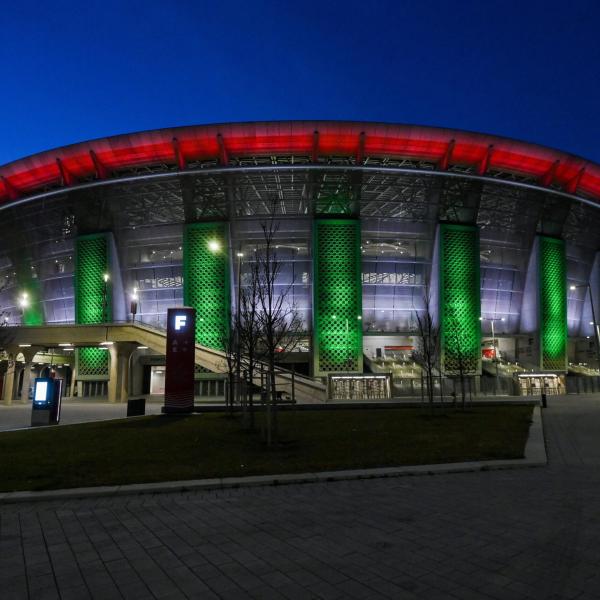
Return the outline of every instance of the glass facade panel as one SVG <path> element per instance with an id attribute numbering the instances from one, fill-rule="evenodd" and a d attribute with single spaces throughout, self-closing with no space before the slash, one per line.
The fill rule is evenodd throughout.
<path id="1" fill-rule="evenodd" d="M 529 259 L 530 247 L 526 237 L 507 237 L 505 233 L 486 230 L 481 232 L 480 250 L 481 298 L 482 331 L 486 334 L 491 334 L 491 319 L 495 319 L 495 333 L 515 334 L 519 331 L 521 308 L 524 290 L 525 274 Z"/>
<path id="2" fill-rule="evenodd" d="M 428 227 L 409 227 L 401 220 L 365 219 L 363 223 L 361 248 L 363 293 L 363 325 L 365 333 L 389 332 L 406 333 L 416 330 L 415 311 L 422 310 L 425 286 L 431 267 L 432 241 L 427 239 Z"/>
<path id="3" fill-rule="evenodd" d="M 592 335 L 587 287 L 596 250 L 597 209 L 572 202 L 566 209 L 560 196 L 548 201 L 545 193 L 489 181 L 476 183 L 454 177 L 452 182 L 431 175 L 383 172 L 389 163 L 380 163 L 383 170 L 360 173 L 347 171 L 307 170 L 237 171 L 166 177 L 160 181 L 116 182 L 98 189 L 72 191 L 48 200 L 26 203 L 3 211 L 3 235 L 0 241 L 0 306 L 10 323 L 22 323 L 24 316 L 17 300 L 30 283 L 38 286 L 44 323 L 75 322 L 74 281 L 75 239 L 102 231 L 114 232 L 125 297 L 116 299 L 127 307 L 134 290 L 139 298 L 136 320 L 164 328 L 167 308 L 183 304 L 183 223 L 207 219 L 228 219 L 231 235 L 229 273 L 234 304 L 237 293 L 237 251 L 243 252 L 241 281 L 243 286 L 256 249 L 262 244 L 261 222 L 274 212 L 277 216 L 276 250 L 282 266 L 275 289 L 288 295 L 310 332 L 312 320 L 312 216 L 316 209 L 339 210 L 339 197 L 352 198 L 352 214 L 360 207 L 363 332 L 367 334 L 415 334 L 415 311 L 423 310 L 423 289 L 430 276 L 436 226 L 442 216 L 458 220 L 472 218 L 482 232 L 479 251 L 480 265 L 482 332 L 489 336 L 493 317 L 497 335 L 518 335 L 524 303 L 526 274 L 534 236 L 540 232 L 565 238 L 567 284 L 578 288 L 566 291 L 567 330 L 570 337 Z M 245 157 L 239 166 L 256 167 L 255 157 Z M 271 160 L 264 157 L 259 162 L 263 167 Z M 401 168 L 406 164 L 399 159 L 394 165 Z M 333 156 L 331 164 L 343 164 Z"/>

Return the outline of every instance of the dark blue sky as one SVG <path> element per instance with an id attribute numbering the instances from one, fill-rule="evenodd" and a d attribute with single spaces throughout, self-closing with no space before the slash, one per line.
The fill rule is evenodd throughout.
<path id="1" fill-rule="evenodd" d="M 251 120 L 296 119 L 353 119 L 437 125 L 499 134 L 553 146 L 600 162 L 600 3 L 596 1 L 443 1 L 293 2 L 286 0 L 258 2 L 147 1 L 30 2 L 3 2 L 0 47 L 1 78 L 0 165 L 35 152 L 83 140 L 131 131 L 179 125 Z"/>

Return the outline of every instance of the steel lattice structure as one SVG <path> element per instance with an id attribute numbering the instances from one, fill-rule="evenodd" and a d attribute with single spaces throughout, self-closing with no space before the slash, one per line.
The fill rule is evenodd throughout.
<path id="1" fill-rule="evenodd" d="M 277 244 L 282 263 L 281 288 L 288 289 L 310 332 L 314 321 L 314 231 L 316 219 L 356 219 L 360 221 L 360 278 L 362 282 L 362 327 L 364 335 L 409 334 L 415 331 L 414 311 L 423 310 L 423 286 L 435 276 L 434 251 L 441 223 L 472 227 L 479 233 L 480 315 L 504 318 L 504 335 L 528 335 L 531 330 L 524 310 L 530 300 L 526 285 L 536 238 L 564 239 L 566 284 L 579 286 L 573 292 L 565 288 L 568 336 L 584 338 L 594 334 L 588 319 L 590 299 L 582 285 L 594 280 L 600 239 L 600 166 L 555 150 L 493 136 L 450 130 L 397 125 L 316 121 L 211 125 L 144 132 L 87 142 L 38 154 L 0 167 L 0 208 L 5 232 L 0 242 L 0 305 L 19 321 L 18 294 L 33 281 L 40 291 L 40 313 L 46 323 L 75 321 L 75 270 L 77 240 L 87 235 L 113 232 L 123 296 L 113 300 L 126 313 L 127 296 L 135 287 L 139 294 L 139 319 L 163 326 L 166 308 L 191 298 L 185 294 L 185 225 L 226 223 L 229 258 L 239 251 L 249 262 L 261 238 L 260 223 L 273 214 L 278 220 Z M 226 268 L 222 277 L 228 288 L 224 302 L 235 297 L 235 280 Z"/>

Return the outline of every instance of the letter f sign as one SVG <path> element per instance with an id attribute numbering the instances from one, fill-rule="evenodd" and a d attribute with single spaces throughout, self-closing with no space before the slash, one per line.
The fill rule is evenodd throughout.
<path id="1" fill-rule="evenodd" d="M 176 314 L 174 323 L 175 327 L 175 330 L 178 331 L 186 327 L 187 315 L 177 315 Z"/>

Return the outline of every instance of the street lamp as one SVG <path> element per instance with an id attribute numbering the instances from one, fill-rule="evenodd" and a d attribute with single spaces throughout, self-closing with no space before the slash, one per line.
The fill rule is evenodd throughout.
<path id="1" fill-rule="evenodd" d="M 19 306 L 22 310 L 24 310 L 29 307 L 29 298 L 27 292 L 23 292 L 18 302 Z"/>
<path id="2" fill-rule="evenodd" d="M 22 324 L 24 324 L 25 320 L 25 312 L 26 310 L 30 305 L 29 297 L 27 292 L 23 292 L 19 298 L 18 302 L 18 306 L 20 307 L 22 315 Z"/>
<path id="3" fill-rule="evenodd" d="M 236 324 L 236 367 L 237 391 L 238 403 L 241 399 L 241 340 L 240 336 L 241 324 L 241 313 L 240 309 L 241 303 L 241 271 L 242 261 L 244 254 L 240 250 L 236 254 L 238 260 L 237 263 L 237 301 Z"/>
<path id="4" fill-rule="evenodd" d="M 218 240 L 213 239 L 208 242 L 208 247 L 211 252 L 215 253 L 219 251 L 220 249 L 220 244 Z"/>
<path id="5" fill-rule="evenodd" d="M 495 395 L 497 394 L 499 373 L 498 370 L 498 359 L 496 347 L 495 329 L 494 326 L 495 321 L 505 322 L 505 317 L 497 318 L 488 318 L 480 317 L 480 321 L 488 321 L 491 323 L 492 339 L 492 343 L 494 351 L 495 373 L 496 373 L 495 380 Z"/>
<path id="6" fill-rule="evenodd" d="M 596 317 L 591 287 L 589 281 L 588 283 L 575 285 L 575 284 L 570 285 L 569 288 L 571 290 L 575 290 L 579 288 L 586 288 L 589 293 L 590 297 L 590 301 L 592 313 L 592 318 L 593 320 L 589 323 L 594 326 L 595 341 L 596 351 L 598 363 L 598 368 L 600 371 L 600 334 L 598 324 Z"/>
<path id="7" fill-rule="evenodd" d="M 135 318 L 137 313 L 139 296 L 138 295 L 138 289 L 136 286 L 131 296 L 130 307 L 130 312 L 132 315 L 132 323 L 135 323 Z"/>
<path id="8" fill-rule="evenodd" d="M 102 304 L 102 322 L 107 322 L 107 315 L 108 293 L 108 282 L 110 278 L 109 273 L 104 273 L 103 276 Z"/>

